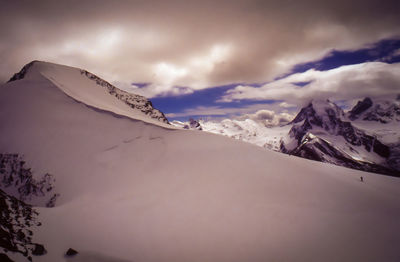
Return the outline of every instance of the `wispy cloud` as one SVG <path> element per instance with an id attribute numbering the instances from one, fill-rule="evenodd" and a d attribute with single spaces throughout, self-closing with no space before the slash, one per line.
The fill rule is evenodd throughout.
<path id="1" fill-rule="evenodd" d="M 361 64 L 345 66 L 326 71 L 319 71 L 312 69 L 302 73 L 294 74 L 282 79 L 268 83 L 261 87 L 256 87 L 241 85 L 227 91 L 225 95 L 219 100 L 222 102 L 229 102 L 237 100 L 249 99 L 253 100 L 270 99 L 274 99 L 283 100 L 288 103 L 292 103 L 298 105 L 302 105 L 312 99 L 320 98 L 321 99 L 329 98 L 333 100 L 349 100 L 369 96 L 375 97 L 386 96 L 393 96 L 400 93 L 400 64 L 389 64 L 378 62 L 370 62 Z M 295 85 L 299 82 L 309 82 L 309 84 L 302 86 Z"/>
<path id="2" fill-rule="evenodd" d="M 176 118 L 189 117 L 195 116 L 200 117 L 212 116 L 219 117 L 242 117 L 240 116 L 251 117 L 261 119 L 264 113 L 268 111 L 272 114 L 278 114 L 283 113 L 290 114 L 298 109 L 298 108 L 294 106 L 286 107 L 285 103 L 280 102 L 276 101 L 278 102 L 265 104 L 262 103 L 258 104 L 254 104 L 241 107 L 232 107 L 212 106 L 206 107 L 200 106 L 193 108 L 185 109 L 183 112 L 171 113 L 166 114 L 167 117 L 172 119 Z M 253 114 L 258 111 L 260 113 Z"/>

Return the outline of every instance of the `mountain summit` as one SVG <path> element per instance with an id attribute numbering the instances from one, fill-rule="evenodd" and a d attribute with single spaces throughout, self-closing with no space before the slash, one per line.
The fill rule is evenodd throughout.
<path id="1" fill-rule="evenodd" d="M 372 172 L 394 175 L 399 176 L 399 171 L 393 170 L 387 160 L 390 159 L 391 152 L 390 147 L 381 142 L 377 137 L 366 133 L 362 130 L 354 126 L 351 122 L 346 119 L 345 114 L 342 109 L 328 100 L 317 100 L 311 102 L 301 110 L 291 123 L 292 125 L 288 135 L 281 141 L 281 151 L 290 154 L 295 155 L 314 160 L 331 163 Z M 358 109 L 364 107 L 359 105 Z M 366 104 L 369 100 L 364 100 Z"/>
<path id="2" fill-rule="evenodd" d="M 112 85 L 108 82 L 85 70 L 41 61 L 32 61 L 24 66 L 21 71 L 13 75 L 8 82 L 25 79 L 29 80 L 36 79 L 43 77 L 50 81 L 73 98 L 79 101 L 84 101 L 90 105 L 98 108 L 120 113 L 127 116 L 137 118 L 141 120 L 154 123 L 153 119 L 169 125 L 168 120 L 162 112 L 154 108 L 150 100 L 142 96 L 126 92 Z M 128 110 L 121 105 L 116 106 L 116 101 L 112 101 L 112 97 L 107 97 L 107 93 L 112 96 L 123 102 L 134 110 Z"/>

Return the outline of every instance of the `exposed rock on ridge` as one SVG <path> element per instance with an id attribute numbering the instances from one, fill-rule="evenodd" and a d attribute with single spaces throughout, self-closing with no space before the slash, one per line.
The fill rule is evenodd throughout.
<path id="1" fill-rule="evenodd" d="M 156 119 L 162 122 L 169 124 L 168 120 L 162 112 L 154 108 L 150 100 L 149 100 L 143 96 L 138 95 L 126 92 L 117 88 L 106 81 L 91 73 L 85 70 L 80 70 L 81 74 L 96 82 L 99 85 L 106 88 L 109 93 L 114 96 L 128 105 L 132 108 L 136 108 L 152 118 Z"/>

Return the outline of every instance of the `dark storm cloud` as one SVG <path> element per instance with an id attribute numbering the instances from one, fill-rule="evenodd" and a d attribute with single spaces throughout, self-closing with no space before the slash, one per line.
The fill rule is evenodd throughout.
<path id="1" fill-rule="evenodd" d="M 380 39 L 398 36 L 400 32 L 400 5 L 398 1 L 326 1 L 283 1 L 115 1 L 7 1 L 2 1 L 0 16 L 0 62 L 0 78 L 4 81 L 24 64 L 35 59 L 44 60 L 86 68 L 108 79 L 130 87 L 131 82 L 144 82 L 153 84 L 137 90 L 151 96 L 164 93 L 179 93 L 211 86 L 237 82 L 263 82 L 288 72 L 293 65 L 320 58 L 332 49 L 356 49 Z"/>

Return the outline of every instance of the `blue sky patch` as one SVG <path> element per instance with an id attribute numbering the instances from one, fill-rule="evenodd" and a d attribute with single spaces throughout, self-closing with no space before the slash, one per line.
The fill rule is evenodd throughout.
<path id="1" fill-rule="evenodd" d="M 374 61 L 380 61 L 388 63 L 393 63 L 400 62 L 400 55 L 393 55 L 395 51 L 400 49 L 400 39 L 391 39 L 387 40 L 383 40 L 379 42 L 374 44 L 370 47 L 362 49 L 350 51 L 345 51 L 333 50 L 326 56 L 323 59 L 316 61 L 299 64 L 293 67 L 290 73 L 285 76 L 295 73 L 299 73 L 304 72 L 310 69 L 315 69 L 320 71 L 324 71 L 333 69 L 342 66 L 362 63 Z"/>
<path id="2" fill-rule="evenodd" d="M 275 79 L 276 80 L 284 78 L 295 73 L 301 73 L 311 69 L 322 71 L 330 70 L 341 66 L 368 62 L 373 61 L 379 61 L 387 63 L 395 63 L 400 62 L 400 39 L 387 39 L 358 50 L 333 50 L 320 60 L 295 65 L 289 73 Z M 190 94 L 175 96 L 156 97 L 151 99 L 155 107 L 166 113 L 179 113 L 189 109 L 201 107 L 209 107 L 230 108 L 235 107 L 240 108 L 254 104 L 270 103 L 277 102 L 274 100 L 244 100 L 225 103 L 216 102 L 226 93 L 226 91 L 232 89 L 241 84 L 240 82 L 227 85 L 214 87 L 196 91 Z M 180 120 L 186 120 L 192 117 L 197 118 L 202 117 L 198 115 L 193 115 L 189 116 L 173 118 Z M 292 83 L 300 88 L 309 84 L 311 82 L 298 82 Z M 245 84 L 254 87 L 260 87 L 266 83 L 255 83 L 253 84 Z M 136 85 L 140 87 L 148 83 L 136 83 Z"/>

